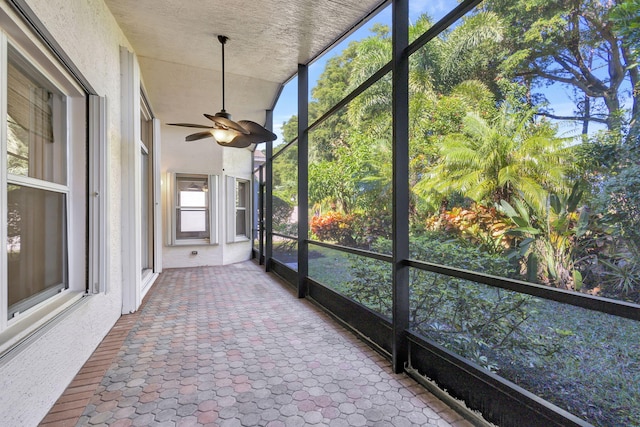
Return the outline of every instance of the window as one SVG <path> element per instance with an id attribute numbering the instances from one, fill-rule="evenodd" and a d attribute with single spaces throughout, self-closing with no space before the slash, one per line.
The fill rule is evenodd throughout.
<path id="1" fill-rule="evenodd" d="M 7 67 L 7 104 L 6 108 L 7 214 L 6 220 L 7 240 L 7 281 L 8 285 L 7 318 L 11 319 L 68 287 L 67 243 L 67 206 L 69 191 L 67 182 L 66 97 L 13 47 L 9 45 Z"/>
<path id="2" fill-rule="evenodd" d="M 248 181 L 238 181 L 236 184 L 236 236 L 248 236 L 247 217 L 247 204 Z"/>
<path id="3" fill-rule="evenodd" d="M 8 56 L 7 79 L 7 172 L 11 175 L 34 178 L 41 181 L 66 185 L 66 148 L 64 96 L 43 76 L 14 49 L 10 46 Z"/>
<path id="4" fill-rule="evenodd" d="M 151 112 L 148 104 L 143 94 L 141 92 L 140 119 L 140 139 L 139 143 L 141 152 L 140 163 L 140 169 L 141 177 L 140 184 L 141 214 L 142 222 L 140 231 L 141 233 L 141 266 L 143 276 L 153 270 L 154 255 L 153 251 L 154 245 L 154 203 L 153 190 L 154 186 L 153 171 L 154 152 L 153 151 L 153 122 Z"/>
<path id="5" fill-rule="evenodd" d="M 35 38 L 23 32 L 21 27 L 10 24 L 12 20 L 0 7 L 0 19 L 4 23 L 0 35 L 0 158 L 0 269 L 0 355 L 4 353 L 81 297 L 87 291 L 90 254 L 88 250 L 88 167 L 89 129 L 87 93 L 50 51 Z"/>
<path id="6" fill-rule="evenodd" d="M 217 176 L 201 174 L 189 174 L 177 173 L 172 175 L 171 181 L 173 185 L 172 196 L 173 200 L 172 219 L 172 244 L 217 244 L 217 225 L 216 202 Z"/>
<path id="7" fill-rule="evenodd" d="M 251 194 L 250 189 L 250 180 L 227 176 L 227 205 L 228 209 L 227 228 L 227 241 L 232 242 L 250 240 L 250 198 Z"/>

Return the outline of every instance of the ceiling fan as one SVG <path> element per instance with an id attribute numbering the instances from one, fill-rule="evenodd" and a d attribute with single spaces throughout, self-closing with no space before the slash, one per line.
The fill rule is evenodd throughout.
<path id="1" fill-rule="evenodd" d="M 220 42 L 222 47 L 222 110 L 214 115 L 204 114 L 205 117 L 213 122 L 213 126 L 187 123 L 168 123 L 168 125 L 194 128 L 207 129 L 207 130 L 188 135 L 185 139 L 187 141 L 194 141 L 206 138 L 211 137 L 220 145 L 227 147 L 246 148 L 253 144 L 275 140 L 277 136 L 267 129 L 255 122 L 247 120 L 233 121 L 230 114 L 225 111 L 225 76 L 224 47 L 229 38 L 220 34 L 217 38 Z"/>

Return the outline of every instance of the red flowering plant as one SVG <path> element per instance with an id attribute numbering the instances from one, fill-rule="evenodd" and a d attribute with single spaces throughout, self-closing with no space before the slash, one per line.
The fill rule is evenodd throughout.
<path id="1" fill-rule="evenodd" d="M 351 245 L 355 242 L 352 236 L 352 228 L 353 216 L 345 214 L 334 210 L 332 210 L 322 215 L 315 215 L 311 218 L 310 227 L 313 234 L 321 241 L 332 242 L 343 245 Z"/>

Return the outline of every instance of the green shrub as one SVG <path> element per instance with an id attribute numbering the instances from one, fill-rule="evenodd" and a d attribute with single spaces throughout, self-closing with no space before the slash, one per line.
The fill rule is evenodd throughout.
<path id="1" fill-rule="evenodd" d="M 536 357 L 550 355 L 556 350 L 557 342 L 561 337 L 559 332 L 551 331 L 545 336 L 533 334 L 527 322 L 536 311 L 537 298 L 452 277 L 411 268 L 410 275 L 410 326 L 413 330 L 488 369 L 495 371 L 499 370 L 500 353 L 509 352 L 516 355 L 533 352 Z M 443 234 L 429 233 L 413 238 L 411 242 L 411 257 L 419 260 L 507 277 L 516 275 L 515 266 L 503 256 L 483 252 L 463 240 L 447 240 Z M 388 317 L 392 316 L 391 266 L 372 259 L 360 259 L 351 264 L 351 278 L 346 293 L 349 297 Z M 390 241 L 380 239 L 375 245 L 374 251 L 384 253 L 390 250 Z"/>
<path id="2" fill-rule="evenodd" d="M 275 195 L 273 197 L 273 203 L 272 207 L 273 211 L 272 215 L 273 227 L 274 231 L 284 233 L 291 231 L 291 216 L 293 212 L 293 207 L 290 203 Z M 295 230 L 295 227 L 292 228 Z M 294 224 L 296 227 L 298 226 Z"/>

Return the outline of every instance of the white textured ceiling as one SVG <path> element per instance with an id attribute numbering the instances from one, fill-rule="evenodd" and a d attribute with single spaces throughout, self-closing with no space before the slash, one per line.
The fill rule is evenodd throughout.
<path id="1" fill-rule="evenodd" d="M 281 83 L 296 73 L 298 63 L 307 63 L 376 8 L 381 0 L 136 0 L 104 0 L 138 55 L 145 87 L 155 113 L 163 122 L 183 122 L 206 123 L 201 113 L 215 113 L 221 109 L 221 48 L 216 36 L 225 35 L 230 38 L 225 47 L 226 110 L 232 114 L 235 120 L 248 119 L 264 123 L 266 109 L 271 107 Z"/>

